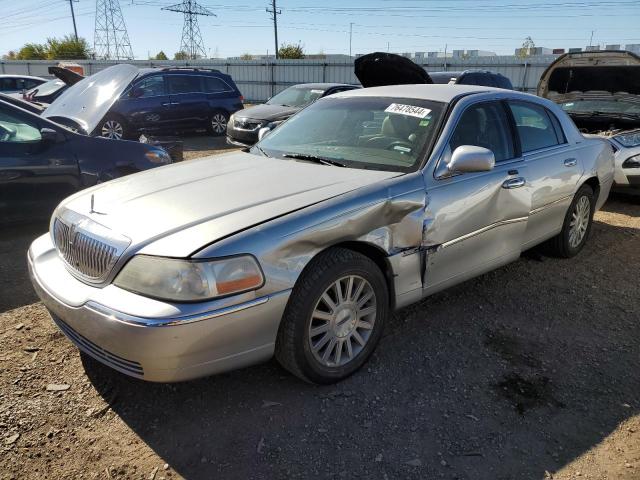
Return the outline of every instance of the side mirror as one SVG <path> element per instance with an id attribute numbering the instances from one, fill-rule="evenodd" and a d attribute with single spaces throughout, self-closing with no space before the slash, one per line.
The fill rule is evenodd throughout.
<path id="1" fill-rule="evenodd" d="M 40 129 L 41 141 L 51 143 L 59 143 L 64 141 L 66 139 L 62 133 L 50 128 L 45 127 Z"/>
<path id="2" fill-rule="evenodd" d="M 258 138 L 259 142 L 261 140 L 272 132 L 272 128 L 268 127 L 261 127 L 258 133 Z"/>
<path id="3" fill-rule="evenodd" d="M 489 171 L 493 169 L 495 165 L 495 156 L 491 150 L 477 146 L 464 145 L 456 148 L 452 155 L 451 160 L 447 166 L 449 173 L 465 173 Z"/>
<path id="4" fill-rule="evenodd" d="M 132 88 L 129 94 L 130 97 L 135 98 L 139 98 L 143 96 L 144 92 L 144 90 L 140 88 L 136 87 L 135 87 L 133 88 Z"/>

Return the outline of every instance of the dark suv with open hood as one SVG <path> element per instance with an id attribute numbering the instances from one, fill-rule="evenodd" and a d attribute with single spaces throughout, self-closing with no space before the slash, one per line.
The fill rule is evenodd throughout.
<path id="1" fill-rule="evenodd" d="M 543 74 L 538 86 L 538 95 L 558 103 L 570 116 L 583 134 L 600 136 L 608 139 L 615 152 L 615 187 L 640 187 L 640 57 L 628 51 L 599 51 L 563 54 L 551 64 Z"/>

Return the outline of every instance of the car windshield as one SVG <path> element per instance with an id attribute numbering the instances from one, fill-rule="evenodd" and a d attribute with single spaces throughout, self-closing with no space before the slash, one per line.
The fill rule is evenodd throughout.
<path id="1" fill-rule="evenodd" d="M 294 107 L 302 107 L 315 101 L 322 96 L 325 90 L 320 88 L 303 87 L 298 86 L 288 88 L 269 99 L 266 103 L 270 105 L 280 105 Z"/>
<path id="2" fill-rule="evenodd" d="M 41 96 L 48 95 L 54 93 L 65 85 L 65 83 L 59 79 L 55 79 L 46 82 L 35 87 L 28 91 L 27 92 L 27 96 L 34 95 Z"/>
<path id="3" fill-rule="evenodd" d="M 638 102 L 634 102 L 613 98 L 609 100 L 587 100 L 566 102 L 561 104 L 561 106 L 567 113 L 582 114 L 589 114 L 593 112 L 628 115 L 640 115 L 640 99 Z"/>
<path id="4" fill-rule="evenodd" d="M 354 168 L 407 172 L 419 168 L 424 151 L 432 144 L 444 107 L 442 103 L 418 99 L 367 97 L 335 98 L 329 97 L 315 103 L 292 117 L 260 142 L 251 152 L 257 154 L 261 153 L 272 157 L 289 158 L 337 164 Z"/>

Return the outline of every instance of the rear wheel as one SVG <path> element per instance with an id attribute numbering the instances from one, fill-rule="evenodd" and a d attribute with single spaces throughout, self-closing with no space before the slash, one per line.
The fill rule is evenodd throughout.
<path id="1" fill-rule="evenodd" d="M 211 115 L 209 128 L 212 134 L 216 136 L 220 136 L 226 133 L 228 119 L 228 115 L 224 112 L 220 111 L 216 111 Z"/>
<path id="2" fill-rule="evenodd" d="M 582 185 L 576 194 L 569 208 L 564 221 L 563 228 L 560 234 L 550 240 L 550 244 L 551 252 L 559 257 L 570 258 L 578 254 L 584 246 L 587 240 L 592 224 L 595 205 L 595 201 L 593 189 L 588 185 Z"/>
<path id="3" fill-rule="evenodd" d="M 337 248 L 320 254 L 305 270 L 293 291 L 279 330 L 276 347 L 276 358 L 288 370 L 304 380 L 316 383 L 334 383 L 349 376 L 362 366 L 374 349 L 380 338 L 384 323 L 389 313 L 389 299 L 385 278 L 376 264 L 368 257 L 347 249 Z"/>

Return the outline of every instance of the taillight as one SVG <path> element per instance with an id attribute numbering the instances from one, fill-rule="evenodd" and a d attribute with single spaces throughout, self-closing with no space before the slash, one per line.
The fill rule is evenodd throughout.
<path id="1" fill-rule="evenodd" d="M 244 102 L 244 98 L 241 94 L 239 98 L 240 102 Z"/>

